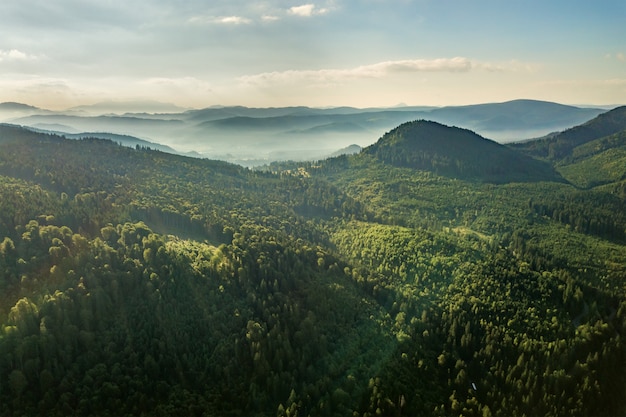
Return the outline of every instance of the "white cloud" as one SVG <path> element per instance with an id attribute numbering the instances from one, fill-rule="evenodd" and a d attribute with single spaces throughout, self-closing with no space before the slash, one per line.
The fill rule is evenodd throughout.
<path id="1" fill-rule="evenodd" d="M 520 72 L 535 73 L 541 69 L 541 65 L 534 63 L 530 63 L 522 62 L 515 60 L 503 62 L 482 62 L 476 61 L 472 62 L 472 68 L 484 70 L 490 72 Z"/>
<path id="2" fill-rule="evenodd" d="M 307 83 L 327 84 L 338 83 L 350 80 L 368 78 L 381 78 L 402 73 L 435 72 L 468 72 L 474 69 L 493 71 L 503 71 L 509 68 L 505 65 L 500 65 L 477 62 L 461 57 L 453 58 L 429 59 L 402 60 L 388 61 L 346 69 L 295 70 L 276 72 L 270 72 L 240 77 L 239 79 L 243 84 L 254 85 L 261 85 Z"/>
<path id="3" fill-rule="evenodd" d="M 239 16 L 229 16 L 225 17 L 221 17 L 214 20 L 218 23 L 229 24 L 233 24 L 237 25 L 242 24 L 247 24 L 251 23 L 251 20 L 247 18 Z"/>
<path id="4" fill-rule="evenodd" d="M 290 14 L 303 17 L 310 17 L 315 15 L 319 15 L 326 14 L 329 10 L 326 8 L 318 8 L 313 4 L 305 4 L 303 5 L 291 7 L 288 11 Z"/>
<path id="5" fill-rule="evenodd" d="M 366 74 L 370 74 L 378 76 L 396 72 L 412 72 L 435 71 L 462 72 L 471 70 L 472 64 L 467 58 L 457 57 L 449 59 L 433 59 L 429 60 L 423 59 L 409 60 L 387 61 L 367 66 L 363 66 L 356 68 L 356 72 Z"/>
<path id="6" fill-rule="evenodd" d="M 379 79 L 401 74 L 420 73 L 463 73 L 472 71 L 491 72 L 517 72 L 534 73 L 538 71 L 540 66 L 536 64 L 522 62 L 514 60 L 506 62 L 485 62 L 473 60 L 463 57 L 455 57 L 454 58 L 420 59 L 387 61 L 345 69 L 293 70 L 269 72 L 239 77 L 239 81 L 245 85 L 267 86 L 271 85 L 288 84 L 330 85 L 358 79 Z"/>
<path id="7" fill-rule="evenodd" d="M 220 24 L 235 25 L 248 24 L 252 23 L 251 19 L 246 18 L 241 16 L 223 16 L 219 17 L 209 16 L 195 16 L 188 19 L 188 22 L 192 24 Z"/>
<path id="8" fill-rule="evenodd" d="M 261 18 L 262 20 L 266 22 L 270 22 L 279 20 L 281 19 L 277 16 L 273 15 L 263 15 Z"/>
<path id="9" fill-rule="evenodd" d="M 37 58 L 36 56 L 30 55 L 19 50 L 15 49 L 9 50 L 0 50 L 0 62 L 7 61 L 21 61 L 36 60 Z"/>

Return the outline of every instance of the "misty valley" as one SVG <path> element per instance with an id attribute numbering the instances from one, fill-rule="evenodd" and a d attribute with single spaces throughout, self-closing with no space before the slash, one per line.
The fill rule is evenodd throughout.
<path id="1" fill-rule="evenodd" d="M 51 111 L 17 103 L 0 103 L 0 120 L 24 126 L 46 133 L 55 133 L 69 138 L 98 137 L 134 147 L 138 144 L 167 152 L 197 157 L 223 160 L 251 167 L 283 160 L 315 160 L 357 151 L 349 146 L 365 147 L 373 143 L 386 132 L 407 121 L 426 119 L 449 125 L 471 129 L 488 138 L 504 142 L 544 136 L 585 122 L 605 111 L 598 108 L 583 108 L 531 100 L 517 100 L 503 103 L 450 107 L 419 107 L 371 108 L 361 109 L 346 107 L 320 109 L 305 107 L 267 108 L 217 107 L 193 110 L 164 107 L 165 113 L 148 113 L 139 110 L 150 103 L 138 103 L 135 107 L 120 103 L 106 103 L 69 109 L 65 111 Z"/>
<path id="2" fill-rule="evenodd" d="M 0 103 L 0 247 L 0 416 L 97 416 L 626 416 L 626 253 L 626 106 L 609 109 L 576 107 L 525 99 L 502 103 L 458 107 L 337 108 L 272 108 L 216 107 L 199 110 L 171 109 L 158 114 L 83 107 L 59 113 L 16 103 Z"/>

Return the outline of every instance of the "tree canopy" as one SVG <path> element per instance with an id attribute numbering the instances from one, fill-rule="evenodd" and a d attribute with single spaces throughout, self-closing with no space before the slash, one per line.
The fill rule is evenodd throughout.
<path id="1" fill-rule="evenodd" d="M 438 169 L 444 148 L 424 155 L 424 163 L 396 163 L 395 156 L 415 157 L 393 143 L 406 126 L 363 153 L 315 162 L 275 164 L 264 170 L 251 170 L 222 162 L 181 157 L 145 148 L 131 149 L 100 139 L 71 140 L 58 136 L 37 134 L 12 126 L 0 126 L 0 415 L 188 415 L 365 416 L 388 415 L 546 415 L 622 415 L 626 413 L 626 241 L 626 193 L 623 179 L 615 178 L 583 188 L 554 173 L 560 168 L 494 145 L 502 167 L 514 161 L 529 171 L 496 182 L 458 161 Z M 448 127 L 429 126 L 428 135 L 447 140 Z M 593 176 L 584 164 L 577 166 L 577 174 Z M 576 164 L 596 155 L 582 150 Z"/>

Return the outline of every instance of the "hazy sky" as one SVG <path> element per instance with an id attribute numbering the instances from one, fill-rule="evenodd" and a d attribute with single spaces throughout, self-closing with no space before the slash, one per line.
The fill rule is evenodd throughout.
<path id="1" fill-rule="evenodd" d="M 157 100 L 187 107 L 237 104 L 262 107 L 291 105 L 334 106 L 452 105 L 504 101 L 519 98 L 540 99 L 572 104 L 626 104 L 626 0 L 414 0 L 264 0 L 0 0 L 0 101 L 19 101 L 53 110 L 110 100 Z"/>

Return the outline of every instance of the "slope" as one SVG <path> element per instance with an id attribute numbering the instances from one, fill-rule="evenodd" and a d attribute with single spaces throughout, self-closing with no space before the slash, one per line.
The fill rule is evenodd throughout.
<path id="1" fill-rule="evenodd" d="M 623 288 L 626 265 L 624 240 L 626 200 L 610 190 L 582 191 L 562 182 L 510 183 L 496 185 L 447 177 L 401 165 L 385 164 L 372 153 L 363 152 L 357 156 L 345 156 L 304 167 L 314 177 L 325 178 L 355 198 L 368 203 L 371 217 L 384 224 L 348 223 L 331 233 L 333 241 L 353 263 L 361 263 L 361 271 L 377 271 L 382 276 L 361 278 L 396 315 L 397 322 L 415 318 L 411 303 L 427 303 L 432 296 L 436 305 L 446 305 L 441 313 L 443 333 L 434 333 L 431 326 L 417 326 L 418 332 L 447 340 L 437 363 L 447 369 L 448 387 L 452 386 L 448 404 L 441 404 L 431 415 L 491 414 L 496 415 L 559 415 L 566 411 L 549 398 L 582 398 L 564 385 L 554 386 L 555 374 L 544 373 L 547 363 L 557 364 L 546 356 L 546 346 L 563 346 L 552 351 L 566 363 L 576 355 L 576 339 L 588 333 L 578 320 L 600 306 L 603 323 L 613 314 L 612 300 L 582 301 L 591 294 L 622 294 L 617 297 L 624 306 Z M 397 399 L 409 392 L 419 392 L 420 388 L 410 388 L 415 379 L 414 368 L 399 359 L 376 387 L 376 391 L 389 390 L 388 398 Z M 448 244 L 464 242 L 468 245 L 458 253 L 458 246 L 452 251 L 461 258 L 425 255 L 425 251 L 440 244 L 442 237 Z M 423 356 L 409 349 L 428 349 L 429 344 L 409 333 L 414 342 L 406 353 L 410 363 L 419 362 Z M 424 229 L 440 231 L 426 241 L 416 238 Z M 567 375 L 577 374 L 580 365 L 571 362 L 563 367 Z M 508 396 L 504 392 L 515 392 L 506 405 L 498 402 Z M 538 373 L 529 363 L 542 363 Z M 508 331 L 532 332 L 506 336 Z M 515 339 L 516 348 L 510 348 L 509 337 Z M 556 325 L 547 331 L 546 319 Z M 414 150 L 400 147 L 401 154 Z M 432 310 L 421 317 L 432 317 Z M 606 414 L 590 409 L 591 414 Z M 569 316 L 562 325 L 555 324 Z M 499 398 L 493 403 L 485 398 Z M 488 341 L 498 340 L 495 347 Z M 538 382 L 536 390 L 529 387 Z"/>
<path id="2" fill-rule="evenodd" d="M 50 415 L 77 414 L 186 414 L 198 408 L 212 414 L 272 414 L 282 401 L 289 407 L 290 392 L 295 389 L 302 398 L 314 397 L 307 407 L 317 407 L 321 392 L 333 392 L 349 370 L 364 381 L 375 375 L 395 347 L 393 336 L 376 323 L 385 319 L 380 309 L 347 278 L 340 263 L 323 245 L 324 237 L 307 221 L 308 215 L 321 218 L 346 212 L 360 218 L 358 205 L 325 183 L 288 176 L 283 178 L 255 173 L 223 162 L 195 160 L 148 150 L 138 151 L 96 139 L 68 140 L 11 126 L 0 132 L 1 249 L 0 346 L 0 375 L 14 384 L 0 386 L 0 414 L 33 413 L 42 408 Z M 15 349 L 27 349 L 18 363 L 8 358 Z M 29 348 L 32 343 L 42 346 L 43 358 Z M 331 373 L 336 379 L 320 378 Z"/>
<path id="3" fill-rule="evenodd" d="M 176 150 L 166 145 L 161 144 L 140 139 L 132 136 L 102 132 L 82 132 L 84 133 L 66 134 L 62 135 L 71 139 L 87 139 L 91 138 L 109 140 L 124 146 L 133 147 L 148 148 L 174 154 L 178 153 Z"/>
<path id="4" fill-rule="evenodd" d="M 553 181 L 559 178 L 549 165 L 511 150 L 504 146 L 483 138 L 471 131 L 442 125 L 434 122 L 417 121 L 403 124 L 386 134 L 377 142 L 364 150 L 366 154 L 372 155 L 379 160 L 392 165 L 431 171 L 440 175 L 498 183 L 517 181 Z"/>
<path id="5" fill-rule="evenodd" d="M 569 181 L 580 187 L 589 188 L 605 184 L 615 183 L 621 181 L 626 180 L 626 129 L 622 132 L 591 141 L 583 144 L 572 149 L 570 156 L 562 161 L 558 167 L 559 172 Z"/>
<path id="6" fill-rule="evenodd" d="M 535 157 L 544 158 L 560 163 L 572 155 L 573 149 L 579 146 L 603 137 L 618 133 L 626 129 L 626 106 L 622 106 L 606 112 L 587 122 L 551 136 L 545 138 L 509 145 L 514 149 L 520 150 Z"/>

